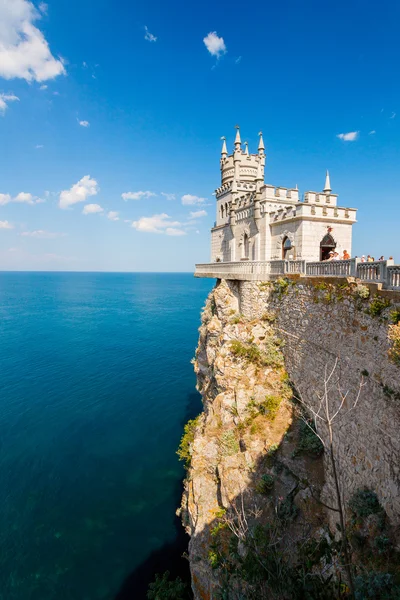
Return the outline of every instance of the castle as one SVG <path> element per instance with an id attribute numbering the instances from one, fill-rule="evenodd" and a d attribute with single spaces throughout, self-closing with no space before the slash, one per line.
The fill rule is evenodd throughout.
<path id="1" fill-rule="evenodd" d="M 221 186 L 215 190 L 217 216 L 215 225 L 212 229 L 211 260 L 217 262 L 288 260 L 320 261 L 328 259 L 330 251 L 336 251 L 341 255 L 345 249 L 351 256 L 352 244 L 352 227 L 356 220 L 356 209 L 337 207 L 337 194 L 332 193 L 329 175 L 327 171 L 324 189 L 320 192 L 306 191 L 302 201 L 297 188 L 275 187 L 264 182 L 264 173 L 266 157 L 262 133 L 259 134 L 258 154 L 250 154 L 247 142 L 243 151 L 239 127 L 237 128 L 233 154 L 228 154 L 225 137 L 223 141 L 220 163 L 221 173 Z"/>

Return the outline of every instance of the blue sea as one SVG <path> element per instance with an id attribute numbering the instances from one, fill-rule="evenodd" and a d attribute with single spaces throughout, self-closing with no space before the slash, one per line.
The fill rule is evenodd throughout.
<path id="1" fill-rule="evenodd" d="M 197 342 L 200 310 L 212 285 L 210 280 L 195 279 L 191 274 L 18 273 L 0 273 L 0 600 L 109 600 L 116 598 L 126 578 L 147 561 L 153 551 L 161 549 L 177 537 L 175 516 L 183 471 L 175 452 L 186 420 L 201 411 L 191 361 Z"/>

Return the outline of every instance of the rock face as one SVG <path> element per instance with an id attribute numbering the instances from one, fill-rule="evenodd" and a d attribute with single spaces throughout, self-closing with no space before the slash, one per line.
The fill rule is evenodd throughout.
<path id="1" fill-rule="evenodd" d="M 324 511 L 318 497 L 331 507 L 335 502 L 334 484 L 329 457 L 311 458 L 299 451 L 300 427 L 292 397 L 291 381 L 309 407 L 317 410 L 328 370 L 338 361 L 331 393 L 333 405 L 337 406 L 342 394 L 345 398 L 334 434 L 343 497 L 346 505 L 354 493 L 365 488 L 372 490 L 389 517 L 392 530 L 399 532 L 400 500 L 400 483 L 398 457 L 400 453 L 400 324 L 393 324 L 400 315 L 400 294 L 380 291 L 375 285 L 364 286 L 348 280 L 321 281 L 290 277 L 264 283 L 219 280 L 209 297 L 204 310 L 194 365 L 197 376 L 197 386 L 203 397 L 204 411 L 197 421 L 182 503 L 182 520 L 191 538 L 189 549 L 193 591 L 196 600 L 217 599 L 223 586 L 215 549 L 216 534 L 221 526 L 228 526 L 238 541 L 238 552 L 241 553 L 241 537 L 250 520 L 269 523 L 285 506 L 296 512 L 296 523 L 290 525 L 293 548 L 305 523 L 311 536 L 329 521 L 334 526 L 334 512 Z M 320 437 L 326 440 L 327 431 L 323 421 L 319 428 Z M 243 598 L 254 597 L 238 584 Z M 357 406 L 353 409 L 354 402 L 360 390 Z"/>
<path id="2" fill-rule="evenodd" d="M 320 506 L 314 506 L 306 485 L 299 485 L 300 478 L 309 477 L 307 459 L 301 458 L 293 459 L 293 406 L 289 401 L 293 393 L 289 385 L 279 341 L 267 320 L 246 320 L 239 315 L 239 298 L 223 280 L 209 296 L 203 313 L 195 364 L 198 386 L 203 398 L 204 412 L 198 421 L 182 505 L 182 519 L 191 537 L 189 549 L 193 589 L 196 600 L 214 599 L 221 583 L 218 571 L 212 565 L 210 554 L 216 525 L 221 514 L 238 513 L 244 508 L 248 514 L 267 517 L 289 494 L 305 513 L 311 510 L 316 526 L 321 515 Z M 322 463 L 314 460 L 312 484 L 320 487 L 323 478 Z M 277 452 L 284 467 L 278 476 L 267 459 Z M 263 475 L 274 479 L 271 494 L 259 493 Z"/>

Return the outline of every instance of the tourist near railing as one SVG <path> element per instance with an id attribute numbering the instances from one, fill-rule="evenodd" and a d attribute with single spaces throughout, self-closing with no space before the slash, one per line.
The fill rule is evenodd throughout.
<path id="1" fill-rule="evenodd" d="M 301 274 L 309 276 L 328 277 L 354 277 L 366 282 L 381 283 L 385 289 L 400 290 L 400 265 L 394 265 L 392 260 L 361 263 L 360 259 L 354 259 L 335 261 L 308 262 L 301 260 L 241 261 L 233 262 L 219 262 L 196 265 L 195 275 L 199 277 L 210 277 L 239 279 L 262 280 L 264 276 L 270 275 Z"/>

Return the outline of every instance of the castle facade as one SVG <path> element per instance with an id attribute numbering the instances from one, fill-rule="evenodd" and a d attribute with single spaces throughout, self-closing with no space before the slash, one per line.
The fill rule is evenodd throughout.
<path id="1" fill-rule="evenodd" d="M 332 193 L 329 175 L 327 171 L 324 189 L 320 192 L 307 191 L 301 199 L 297 188 L 276 187 L 265 183 L 264 176 L 266 157 L 262 133 L 259 134 L 258 154 L 250 154 L 246 142 L 243 150 L 239 128 L 237 128 L 233 154 L 228 154 L 225 137 L 223 141 L 220 163 L 221 173 L 221 185 L 215 191 L 217 216 L 215 225 L 212 229 L 211 258 L 212 262 L 261 261 L 277 260 L 281 259 L 314 261 L 327 260 L 330 251 L 336 251 L 341 255 L 345 249 L 351 256 L 352 244 L 352 227 L 356 220 L 356 209 L 337 206 L 337 194 Z"/>

